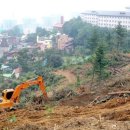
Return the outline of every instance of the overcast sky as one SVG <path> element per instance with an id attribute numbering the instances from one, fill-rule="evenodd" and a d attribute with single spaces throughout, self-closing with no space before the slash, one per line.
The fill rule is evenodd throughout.
<path id="1" fill-rule="evenodd" d="M 12 19 L 10 18 L 20 19 L 24 17 L 41 18 L 39 17 L 50 15 L 63 15 L 66 17 L 70 17 L 72 13 L 77 12 L 82 12 L 86 10 L 123 10 L 126 6 L 130 6 L 130 0 L 0 0 L 0 19 Z"/>

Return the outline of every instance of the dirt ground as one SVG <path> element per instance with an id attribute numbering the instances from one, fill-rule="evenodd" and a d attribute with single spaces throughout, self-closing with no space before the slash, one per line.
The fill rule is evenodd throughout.
<path id="1" fill-rule="evenodd" d="M 127 90 L 128 92 L 129 88 L 130 78 L 129 79 L 130 71 L 130 66 L 129 64 L 121 68 L 121 70 L 120 75 L 116 75 L 115 78 L 111 79 L 108 84 L 108 81 L 100 86 L 100 91 L 98 86 L 93 93 L 93 91 L 88 91 L 82 87 L 79 88 L 75 91 L 79 94 L 78 95 L 63 99 L 59 101 L 50 101 L 44 106 L 38 106 L 39 109 L 36 109 L 37 106 L 31 105 L 27 106 L 22 109 L 19 109 L 15 111 L 8 112 L 2 111 L 0 114 L 0 130 L 130 130 L 130 98 L 118 97 L 111 99 L 104 103 L 96 104 L 92 105 L 91 102 L 98 96 L 102 96 L 109 92 L 114 91 Z M 60 87 L 62 86 L 62 89 L 69 84 L 72 84 L 76 82 L 76 77 L 75 77 L 73 72 L 71 71 L 58 70 L 55 74 L 62 75 L 66 78 L 63 83 Z M 105 89 L 102 87 L 105 86 Z"/>
<path id="2" fill-rule="evenodd" d="M 33 107 L 21 109 L 11 112 L 2 112 L 0 116 L 0 129 L 3 130 L 98 130 L 102 129 L 107 130 L 126 130 L 130 129 L 130 102 L 129 100 L 124 102 L 119 99 L 114 99 L 102 104 L 94 106 L 90 106 L 88 105 L 84 106 L 77 104 L 77 106 L 69 106 L 66 104 L 62 105 L 58 105 L 54 107 L 51 108 L 51 112 L 49 109 L 34 110 Z M 16 120 L 12 120 L 11 122 L 11 117 L 12 117 L 15 116 Z"/>

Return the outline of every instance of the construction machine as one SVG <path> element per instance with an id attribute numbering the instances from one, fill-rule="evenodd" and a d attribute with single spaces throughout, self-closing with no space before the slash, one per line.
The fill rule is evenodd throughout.
<path id="1" fill-rule="evenodd" d="M 38 76 L 38 77 L 34 79 L 28 80 L 18 85 L 17 85 L 15 89 L 6 89 L 2 91 L 2 97 L 0 97 L 0 108 L 12 108 L 16 105 L 14 104 L 18 104 L 19 100 L 19 99 L 21 92 L 22 91 L 27 88 L 28 88 L 33 85 L 38 85 L 40 88 L 46 100 L 48 99 L 45 86 L 44 84 L 44 80 L 43 80 L 42 76 Z"/>

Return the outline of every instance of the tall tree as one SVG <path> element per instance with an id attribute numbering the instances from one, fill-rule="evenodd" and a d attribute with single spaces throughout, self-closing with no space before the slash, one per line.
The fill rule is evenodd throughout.
<path id="1" fill-rule="evenodd" d="M 105 48 L 103 44 L 100 44 L 97 48 L 95 53 L 95 57 L 93 63 L 93 74 L 97 74 L 99 79 L 100 80 L 104 78 L 104 74 L 106 67 L 106 66 L 108 63 L 108 62 L 105 56 Z"/>
<path id="2" fill-rule="evenodd" d="M 78 31 L 83 25 L 84 24 L 80 17 L 72 19 L 64 24 L 63 28 L 63 32 L 68 35 L 74 38 L 76 38 L 76 37 L 78 33 Z"/>
<path id="3" fill-rule="evenodd" d="M 4 80 L 3 74 L 3 70 L 1 68 L 2 64 L 0 62 L 0 82 L 3 82 Z"/>
<path id="4" fill-rule="evenodd" d="M 109 51 L 112 51 L 113 46 L 112 39 L 112 35 L 109 31 L 106 37 L 106 41 L 108 45 L 109 49 Z"/>
<path id="5" fill-rule="evenodd" d="M 89 40 L 89 47 L 92 54 L 94 53 L 96 48 L 97 48 L 99 40 L 99 37 L 96 27 L 93 31 L 93 32 Z"/>
<path id="6" fill-rule="evenodd" d="M 39 27 L 37 27 L 36 30 L 36 34 L 41 37 L 42 36 L 47 36 L 48 35 L 48 31 L 46 29 Z"/>
<path id="7" fill-rule="evenodd" d="M 18 63 L 21 67 L 22 67 L 23 71 L 28 72 L 30 69 L 29 62 L 30 58 L 28 54 L 28 49 L 25 49 L 21 50 L 18 54 L 18 59 L 17 57 Z"/>
<path id="8" fill-rule="evenodd" d="M 122 44 L 123 46 L 125 35 L 126 37 L 126 31 L 122 26 L 120 21 L 115 29 L 116 34 L 117 48 L 118 52 L 121 48 L 122 46 L 123 48 Z"/>
<path id="9" fill-rule="evenodd" d="M 18 37 L 22 36 L 23 32 L 20 26 L 18 25 L 17 25 L 12 28 L 13 29 L 8 30 L 8 35 L 11 36 L 18 36 Z"/>
<path id="10" fill-rule="evenodd" d="M 44 58 L 46 62 L 46 66 L 56 68 L 61 66 L 63 62 L 63 60 L 61 56 L 61 55 L 58 50 L 54 49 L 47 49 L 44 54 Z"/>
<path id="11" fill-rule="evenodd" d="M 26 42 L 35 43 L 36 43 L 37 38 L 37 34 L 35 33 L 30 33 L 32 34 L 28 34 L 27 37 Z"/>

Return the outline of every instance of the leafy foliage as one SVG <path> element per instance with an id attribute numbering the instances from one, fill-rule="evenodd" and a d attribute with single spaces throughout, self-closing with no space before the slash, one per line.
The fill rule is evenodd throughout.
<path id="1" fill-rule="evenodd" d="M 93 32 L 89 40 L 89 48 L 90 48 L 92 55 L 94 53 L 96 48 L 97 48 L 99 40 L 99 38 L 98 33 L 96 27 L 93 31 Z"/>
<path id="2" fill-rule="evenodd" d="M 97 48 L 97 49 L 95 53 L 95 57 L 93 63 L 93 73 L 98 75 L 98 77 L 100 80 L 104 78 L 106 75 L 105 74 L 105 70 L 108 64 L 108 61 L 105 56 L 105 50 L 103 44 L 100 44 Z"/>
<path id="3" fill-rule="evenodd" d="M 36 30 L 36 34 L 41 37 L 42 36 L 48 36 L 49 32 L 45 29 L 40 27 L 37 27 Z"/>
<path id="4" fill-rule="evenodd" d="M 46 66 L 53 67 L 51 68 L 56 68 L 62 66 L 63 62 L 63 60 L 61 56 L 59 51 L 54 49 L 49 49 L 45 51 L 44 55 L 44 59 L 48 61 L 47 62 Z"/>
<path id="5" fill-rule="evenodd" d="M 11 29 L 7 31 L 6 31 L 9 36 L 14 36 L 18 37 L 22 36 L 23 32 L 22 28 L 18 25 L 15 26 Z"/>
<path id="6" fill-rule="evenodd" d="M 13 115 L 9 117 L 8 120 L 10 123 L 16 122 L 17 120 L 16 116 L 14 115 Z"/>
<path id="7" fill-rule="evenodd" d="M 117 46 L 117 50 L 120 50 L 124 41 L 124 39 L 126 35 L 126 31 L 122 26 L 120 22 L 119 22 L 115 30 L 116 30 L 116 34 Z"/>
<path id="8" fill-rule="evenodd" d="M 18 58 L 17 59 L 19 64 L 26 73 L 29 69 L 30 71 L 29 64 L 29 60 L 30 58 L 28 54 L 28 50 L 26 49 L 21 50 L 18 54 Z"/>
<path id="9" fill-rule="evenodd" d="M 27 39 L 24 41 L 29 42 L 36 43 L 37 35 L 36 33 L 30 33 L 32 34 L 28 34 Z"/>

